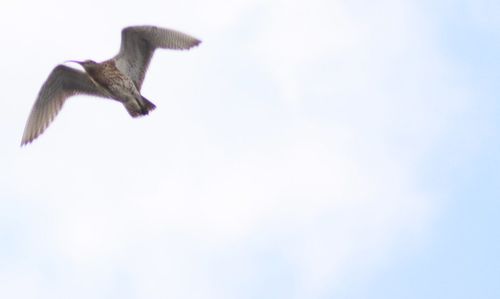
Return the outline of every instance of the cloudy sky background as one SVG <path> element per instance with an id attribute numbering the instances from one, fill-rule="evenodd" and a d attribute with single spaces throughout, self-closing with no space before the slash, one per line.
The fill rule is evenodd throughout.
<path id="1" fill-rule="evenodd" d="M 500 4 L 496 1 L 414 1 L 408 0 L 356 1 L 227 0 L 203 1 L 0 1 L 2 108 L 0 112 L 0 295 L 6 298 L 492 298 L 500 297 L 499 174 L 499 130 Z M 88 97 L 72 97 L 46 132 L 30 146 L 19 148 L 24 125 L 39 88 L 53 67 L 67 59 L 105 60 L 118 52 L 121 28 L 134 24 L 152 24 L 181 30 L 204 40 L 200 47 L 187 52 L 157 51 L 141 92 L 159 107 L 149 117 L 132 120 L 119 103 Z"/>

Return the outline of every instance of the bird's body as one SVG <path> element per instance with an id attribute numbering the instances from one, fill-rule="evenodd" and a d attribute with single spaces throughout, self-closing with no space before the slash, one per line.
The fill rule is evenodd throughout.
<path id="1" fill-rule="evenodd" d="M 110 98 L 123 103 L 125 107 L 131 116 L 135 117 L 147 114 L 156 107 L 155 105 L 143 97 L 132 80 L 116 67 L 115 59 L 111 59 L 100 63 L 96 63 L 92 61 L 84 61 L 82 64 L 87 74 L 99 88 L 101 88 L 103 93 L 108 93 Z"/>
<path id="2" fill-rule="evenodd" d="M 68 97 L 78 94 L 87 94 L 112 99 L 122 103 L 133 118 L 147 114 L 157 106 L 141 95 L 140 90 L 151 59 L 156 48 L 181 49 L 188 49 L 199 44 L 199 40 L 188 35 L 172 30 L 149 26 L 137 26 L 135 27 L 128 27 L 122 30 L 122 39 L 120 52 L 113 58 L 100 63 L 91 60 L 79 61 L 72 61 L 80 64 L 86 70 L 84 72 L 59 64 L 52 72 L 42 87 L 28 119 L 21 143 L 21 146 L 31 142 L 43 132 L 55 117 Z"/>

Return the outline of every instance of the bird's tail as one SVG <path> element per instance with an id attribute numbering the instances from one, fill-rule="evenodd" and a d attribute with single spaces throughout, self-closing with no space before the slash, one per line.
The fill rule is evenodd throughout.
<path id="1" fill-rule="evenodd" d="M 145 97 L 141 96 L 141 100 L 139 101 L 130 101 L 124 104 L 129 114 L 133 117 L 137 117 L 149 114 L 149 112 L 155 109 L 157 107 L 152 102 L 145 98 Z"/>
<path id="2" fill-rule="evenodd" d="M 142 96 L 141 95 L 142 99 L 141 112 L 144 114 L 142 115 L 147 115 L 148 113 L 156 108 L 155 104 L 154 104 L 150 101 L 144 97 Z"/>

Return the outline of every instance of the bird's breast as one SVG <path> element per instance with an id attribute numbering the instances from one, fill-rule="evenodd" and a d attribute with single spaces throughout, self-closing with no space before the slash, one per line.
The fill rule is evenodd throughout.
<path id="1" fill-rule="evenodd" d="M 115 65 L 113 61 L 103 63 L 97 68 L 88 73 L 97 83 L 110 92 L 110 93 L 119 97 L 123 96 L 125 94 L 133 94 L 137 93 L 135 86 L 131 79 L 121 72 Z"/>

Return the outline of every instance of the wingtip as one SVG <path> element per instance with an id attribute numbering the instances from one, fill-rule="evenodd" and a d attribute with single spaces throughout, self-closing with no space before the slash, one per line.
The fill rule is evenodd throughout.
<path id="1" fill-rule="evenodd" d="M 23 147 L 28 145 L 32 143 L 39 135 L 40 134 L 30 134 L 27 132 L 26 131 L 23 135 L 20 145 L 20 147 Z"/>
<path id="2" fill-rule="evenodd" d="M 31 139 L 27 139 L 23 137 L 22 141 L 21 139 L 20 147 L 23 147 L 29 144 L 33 141 L 33 139 L 29 140 Z"/>
<path id="3" fill-rule="evenodd" d="M 198 46 L 202 43 L 202 41 L 196 38 L 193 38 L 193 41 L 191 43 L 186 49 L 190 49 Z"/>

